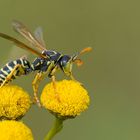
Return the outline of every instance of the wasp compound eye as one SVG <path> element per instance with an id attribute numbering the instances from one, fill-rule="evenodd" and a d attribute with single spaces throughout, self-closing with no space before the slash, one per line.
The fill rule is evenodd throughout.
<path id="1" fill-rule="evenodd" d="M 70 61 L 71 57 L 66 55 L 65 55 L 61 58 L 60 63 L 60 64 L 62 67 L 66 66 L 69 61 Z"/>

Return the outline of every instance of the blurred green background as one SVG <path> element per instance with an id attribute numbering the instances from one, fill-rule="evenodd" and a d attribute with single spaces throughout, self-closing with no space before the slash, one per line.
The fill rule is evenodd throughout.
<path id="1" fill-rule="evenodd" d="M 17 0 L 0 0 L 0 31 L 14 36 L 19 38 L 17 34 L 11 29 L 11 21 L 14 19 L 20 20 L 33 31 L 38 26 L 42 26 L 48 49 L 53 49 L 68 54 L 72 54 L 79 51 L 83 48 L 88 46 L 92 46 L 94 50 L 91 53 L 83 55 L 82 60 L 85 62 L 83 66 L 79 68 L 75 66 L 73 70 L 76 78 L 80 81 L 83 82 L 91 97 L 91 103 L 88 110 L 72 120 L 68 120 L 65 122 L 63 131 L 56 136 L 53 140 L 135 140 L 140 140 L 140 59 L 140 7 L 139 9 L 140 2 L 135 0 L 134 1 L 126 0 L 70 0 L 23 0 L 25 1 Z M 35 140 L 42 140 L 51 126 L 54 118 L 44 109 L 40 109 L 34 105 L 23 119 L 24 122 L 32 129 Z M 3 66 L 7 61 L 21 56 L 27 53 L 18 51 L 19 49 L 11 48 L 12 44 L 6 40 L 0 39 L 0 44 L 1 48 L 0 53 L 0 66 Z M 14 81 L 13 83 L 21 86 L 32 95 L 32 91 L 31 84 L 34 74 L 21 77 Z M 50 81 L 46 76 L 46 79 L 42 81 L 40 88 L 40 92 L 45 84 Z M 61 73 L 57 74 L 58 79 L 67 78 Z M 30 54 L 29 60 L 33 60 L 34 56 Z"/>

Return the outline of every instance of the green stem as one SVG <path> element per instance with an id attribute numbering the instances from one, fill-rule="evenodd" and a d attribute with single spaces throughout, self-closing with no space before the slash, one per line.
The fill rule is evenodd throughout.
<path id="1" fill-rule="evenodd" d="M 45 137 L 44 140 L 52 140 L 53 137 L 60 131 L 61 131 L 61 130 L 63 127 L 63 119 L 55 117 L 57 118 L 55 120 L 53 126 Z"/>

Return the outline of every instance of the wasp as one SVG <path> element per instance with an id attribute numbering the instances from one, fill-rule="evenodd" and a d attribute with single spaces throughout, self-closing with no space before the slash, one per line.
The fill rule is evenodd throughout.
<path id="1" fill-rule="evenodd" d="M 91 51 L 92 48 L 90 47 L 85 48 L 81 51 L 71 56 L 69 55 L 62 54 L 56 51 L 46 49 L 46 46 L 43 37 L 42 30 L 36 30 L 35 34 L 32 34 L 28 28 L 25 25 L 18 21 L 14 20 L 12 24 L 13 29 L 18 33 L 30 43 L 30 45 L 26 45 L 28 44 L 22 42 L 15 38 L 3 33 L 0 33 L 0 37 L 1 37 L 8 40 L 13 42 L 16 46 L 26 50 L 38 56 L 35 59 L 32 63 L 29 62 L 26 57 L 22 57 L 20 58 L 7 63 L 4 67 L 0 69 L 0 88 L 14 79 L 22 75 L 26 75 L 32 72 L 37 72 L 32 84 L 34 94 L 34 98 L 36 102 L 40 107 L 41 105 L 37 96 L 39 85 L 39 84 L 44 77 L 45 76 L 47 76 L 52 79 L 53 87 L 54 85 L 54 89 L 56 92 L 56 81 L 55 74 L 59 69 L 63 71 L 65 75 L 70 77 L 72 80 L 76 80 L 75 79 L 72 73 L 72 67 L 73 63 L 75 63 L 79 66 L 83 64 L 83 61 L 78 57 L 83 53 Z M 58 97 L 57 91 L 56 93 L 56 97 Z"/>

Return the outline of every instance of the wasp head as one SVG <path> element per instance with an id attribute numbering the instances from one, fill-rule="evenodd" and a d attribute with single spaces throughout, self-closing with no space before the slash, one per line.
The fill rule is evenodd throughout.
<path id="1" fill-rule="evenodd" d="M 67 76 L 70 76 L 72 71 L 72 60 L 70 56 L 66 55 L 62 56 L 62 58 L 60 60 L 60 64 L 59 62 L 60 67 Z"/>
<path id="2" fill-rule="evenodd" d="M 81 52 L 76 54 L 72 56 L 70 56 L 66 55 L 62 56 L 59 62 L 60 67 L 67 76 L 70 76 L 72 73 L 72 67 L 73 63 L 75 63 L 79 66 L 80 66 L 84 63 L 83 62 L 81 59 L 77 58 L 82 54 L 86 52 L 88 52 L 92 50 L 92 48 L 90 47 L 86 47 L 88 48 L 84 48 L 84 49 L 80 51 Z"/>

